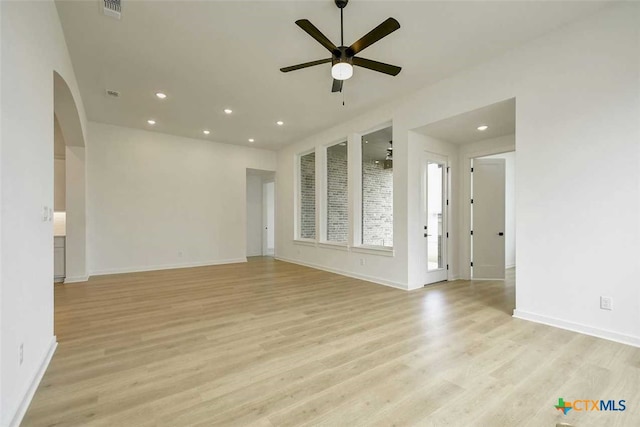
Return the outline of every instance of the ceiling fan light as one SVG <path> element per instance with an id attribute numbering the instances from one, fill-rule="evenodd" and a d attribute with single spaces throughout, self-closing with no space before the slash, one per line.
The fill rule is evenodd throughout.
<path id="1" fill-rule="evenodd" d="M 346 80 L 352 77 L 353 73 L 353 67 L 350 63 L 346 62 L 337 62 L 332 66 L 331 73 L 333 78 L 337 80 Z"/>

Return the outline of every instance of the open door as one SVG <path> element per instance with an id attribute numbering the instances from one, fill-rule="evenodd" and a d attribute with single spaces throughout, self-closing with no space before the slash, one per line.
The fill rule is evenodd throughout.
<path id="1" fill-rule="evenodd" d="M 505 159 L 474 159 L 472 169 L 472 278 L 477 279 L 504 279 L 505 273 Z"/>
<path id="2" fill-rule="evenodd" d="M 424 222 L 423 232 L 426 248 L 426 258 L 425 262 L 426 270 L 425 284 L 428 284 L 448 280 L 447 245 L 447 197 L 448 182 L 447 159 L 428 152 L 425 157 L 423 174 L 424 178 L 424 204 L 423 208 Z"/>

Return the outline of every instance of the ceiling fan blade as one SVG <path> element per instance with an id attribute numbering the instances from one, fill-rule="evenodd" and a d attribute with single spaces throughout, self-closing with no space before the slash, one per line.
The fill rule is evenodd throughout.
<path id="1" fill-rule="evenodd" d="M 333 80 L 332 93 L 338 92 L 341 92 L 342 90 L 344 80 L 339 80 L 335 79 Z"/>
<path id="2" fill-rule="evenodd" d="M 395 76 L 401 71 L 401 67 L 396 66 L 380 62 L 362 58 L 354 57 L 353 60 L 353 65 L 359 66 L 365 68 L 390 75 Z"/>
<path id="3" fill-rule="evenodd" d="M 399 22 L 393 18 L 389 18 L 382 23 L 358 40 L 351 45 L 347 50 L 347 55 L 351 57 L 355 55 L 374 43 L 376 42 L 400 28 Z"/>
<path id="4" fill-rule="evenodd" d="M 307 19 L 301 19 L 294 22 L 307 33 L 322 45 L 333 54 L 337 47 L 316 27 Z"/>
<path id="5" fill-rule="evenodd" d="M 333 58 L 327 58 L 329 59 L 324 59 L 300 64 L 292 66 L 286 67 L 279 69 L 283 72 L 288 72 L 297 70 L 313 66 L 331 62 Z"/>

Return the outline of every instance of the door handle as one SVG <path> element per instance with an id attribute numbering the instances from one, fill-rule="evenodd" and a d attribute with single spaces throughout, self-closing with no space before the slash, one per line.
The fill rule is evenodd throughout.
<path id="1" fill-rule="evenodd" d="M 498 236 L 504 236 L 504 232 L 500 232 L 499 231 Z"/>
<path id="2" fill-rule="evenodd" d="M 424 233 L 424 237 L 431 237 L 431 235 L 426 233 Z"/>

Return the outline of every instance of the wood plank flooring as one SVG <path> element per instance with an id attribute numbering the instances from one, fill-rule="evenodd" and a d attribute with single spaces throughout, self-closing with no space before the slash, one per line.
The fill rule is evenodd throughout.
<path id="1" fill-rule="evenodd" d="M 514 274 L 504 282 L 455 281 L 407 292 L 266 258 L 257 258 L 241 264 L 96 277 L 85 284 L 62 285 L 55 288 L 55 332 L 60 343 L 22 425 L 27 426 L 298 426 L 303 425 L 350 426 L 554 426 L 561 421 L 576 426 L 640 426 L 640 349 L 511 318 L 514 302 Z M 626 399 L 626 412 L 570 412 L 565 416 L 553 407 L 559 399 Z"/>

